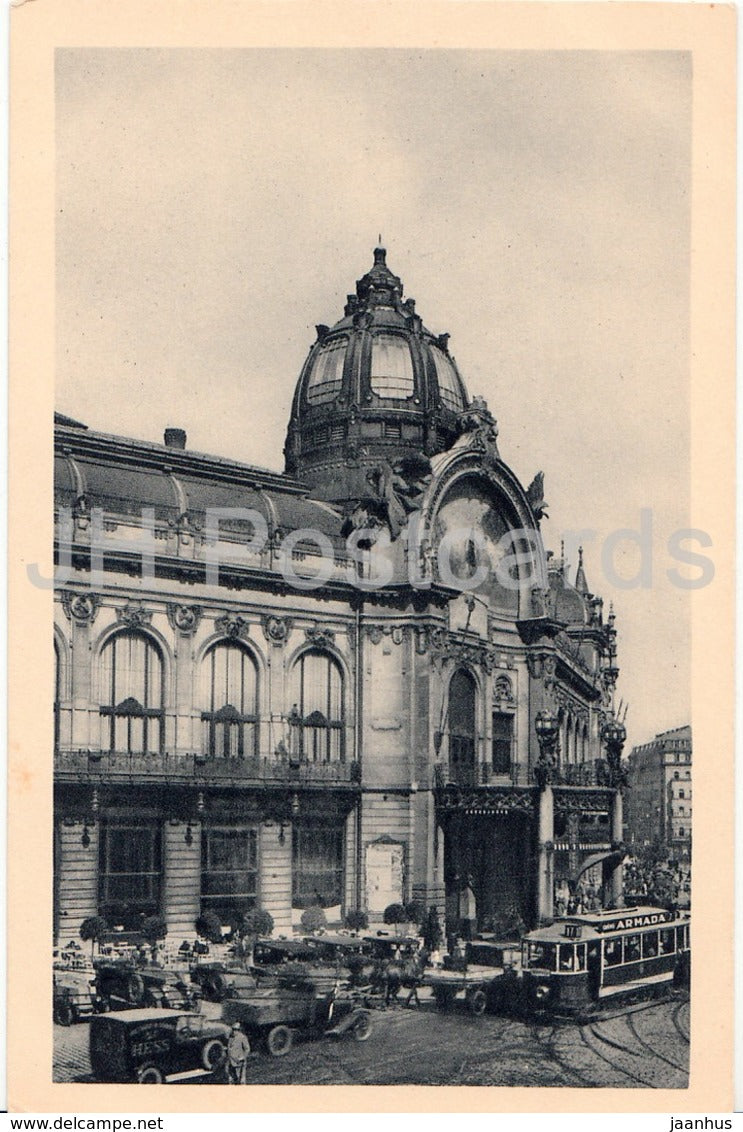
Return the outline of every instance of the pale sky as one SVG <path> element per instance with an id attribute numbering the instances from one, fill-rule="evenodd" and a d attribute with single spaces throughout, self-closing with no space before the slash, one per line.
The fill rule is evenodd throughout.
<path id="1" fill-rule="evenodd" d="M 470 394 L 483 394 L 499 423 L 501 455 L 525 483 L 543 469 L 550 517 L 543 524 L 544 542 L 558 553 L 564 533 L 592 527 L 598 535 L 584 541 L 589 585 L 617 608 L 621 696 L 628 704 L 628 747 L 689 720 L 689 596 L 666 578 L 669 534 L 689 525 L 689 244 L 691 61 L 686 53 L 329 50 L 64 50 L 57 50 L 57 408 L 97 429 L 157 441 L 169 424 L 187 429 L 189 447 L 280 470 L 293 388 L 318 323 L 335 323 L 356 280 L 369 268 L 378 234 L 426 326 L 447 333 Z M 639 529 L 642 508 L 652 512 L 652 585 L 629 589 L 612 585 L 601 565 L 601 545 L 612 530 Z M 619 575 L 635 575 L 638 552 L 624 542 L 615 555 Z"/>

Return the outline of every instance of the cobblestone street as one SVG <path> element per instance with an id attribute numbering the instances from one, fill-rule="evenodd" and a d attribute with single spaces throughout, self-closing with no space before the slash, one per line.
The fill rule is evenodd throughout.
<path id="1" fill-rule="evenodd" d="M 380 1084 L 685 1088 L 688 1082 L 689 1001 L 678 999 L 661 1004 L 630 1008 L 582 1026 L 568 1023 L 532 1024 L 489 1014 L 476 1019 L 463 1012 L 437 1013 L 430 1001 L 413 1010 L 399 1007 L 374 1013 L 374 1031 L 367 1042 L 325 1039 L 298 1042 L 288 1056 L 274 1059 L 258 1052 L 250 1058 L 248 1077 L 251 1084 Z M 68 1028 L 54 1026 L 54 1081 L 92 1081 L 88 1053 L 88 1024 L 84 1022 Z M 202 1076 L 192 1083 L 208 1083 L 210 1079 Z M 205 1004 L 209 1014 L 220 1008 Z"/>

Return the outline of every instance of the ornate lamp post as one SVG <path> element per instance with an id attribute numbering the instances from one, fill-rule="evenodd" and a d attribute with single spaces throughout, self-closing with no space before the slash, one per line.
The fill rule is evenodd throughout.
<path id="1" fill-rule="evenodd" d="M 612 812 L 612 849 L 616 856 L 616 861 L 611 878 L 611 888 L 612 900 L 615 906 L 621 906 L 623 902 L 623 873 L 622 862 L 627 853 L 623 840 L 623 806 L 622 791 L 627 782 L 626 770 L 621 764 L 621 757 L 626 738 L 626 728 L 616 717 L 612 716 L 604 724 L 601 734 L 606 750 L 610 784 L 615 790 Z"/>
<path id="2" fill-rule="evenodd" d="M 606 749 L 611 785 L 617 788 L 622 788 L 626 783 L 626 771 L 621 765 L 621 758 L 626 738 L 626 728 L 618 719 L 611 717 L 604 725 L 602 732 L 602 738 Z"/>
<path id="3" fill-rule="evenodd" d="M 546 710 L 540 710 L 535 717 L 535 729 L 539 746 L 539 757 L 535 766 L 535 778 L 538 784 L 542 789 L 549 782 L 552 772 L 556 766 L 556 757 L 559 729 L 559 720 L 553 712 Z"/>
<path id="4" fill-rule="evenodd" d="M 539 800 L 538 839 L 539 850 L 538 865 L 538 918 L 540 923 L 552 922 L 554 904 L 554 880 L 553 869 L 554 847 L 554 811 L 552 790 L 549 784 L 556 766 L 559 729 L 559 721 L 556 715 L 548 710 L 540 710 L 535 717 L 535 729 L 539 746 L 539 756 L 534 769 L 534 777 L 540 789 Z"/>

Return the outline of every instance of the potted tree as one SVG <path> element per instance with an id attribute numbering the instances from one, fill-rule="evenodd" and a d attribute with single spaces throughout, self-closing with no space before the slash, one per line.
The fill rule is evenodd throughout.
<path id="1" fill-rule="evenodd" d="M 399 926 L 403 923 L 407 923 L 407 913 L 404 905 L 400 903 L 392 903 L 386 907 L 383 913 L 383 919 L 384 923 L 394 926 L 396 935 L 400 935 Z"/>
<path id="2" fill-rule="evenodd" d="M 274 927 L 273 917 L 266 910 L 259 908 L 254 908 L 243 914 L 240 929 L 240 937 L 238 945 L 238 953 L 247 967 L 251 964 L 256 941 L 261 936 L 268 937 L 272 934 Z"/>
<path id="3" fill-rule="evenodd" d="M 222 942 L 222 925 L 219 917 L 214 911 L 210 910 L 197 917 L 194 926 L 199 939 L 216 944 Z"/>
<path id="4" fill-rule="evenodd" d="M 164 917 L 160 915 L 149 915 L 143 921 L 141 927 L 141 934 L 150 946 L 152 963 L 156 964 L 160 942 L 166 938 L 168 931 L 167 923 Z"/>
<path id="5" fill-rule="evenodd" d="M 91 940 L 91 961 L 93 957 L 94 946 L 97 942 L 100 948 L 100 942 L 102 938 L 107 931 L 108 927 L 105 919 L 97 914 L 93 916 L 86 917 L 81 924 L 79 931 L 80 938 L 84 941 Z"/>
<path id="6" fill-rule="evenodd" d="M 345 925 L 348 929 L 357 933 L 368 928 L 368 916 L 363 910 L 359 909 L 348 911 L 345 917 Z"/>
<path id="7" fill-rule="evenodd" d="M 324 909 L 318 904 L 309 906 L 302 914 L 301 919 L 301 927 L 309 934 L 314 934 L 323 930 L 327 923 L 327 919 Z"/>

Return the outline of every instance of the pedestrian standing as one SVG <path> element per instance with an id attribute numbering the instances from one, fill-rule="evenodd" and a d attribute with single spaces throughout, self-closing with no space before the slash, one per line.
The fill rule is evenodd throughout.
<path id="1" fill-rule="evenodd" d="M 246 1084 L 246 1070 L 247 1058 L 250 1051 L 250 1046 L 247 1036 L 243 1033 L 239 1022 L 235 1022 L 232 1027 L 227 1047 L 227 1066 L 228 1084 Z"/>

